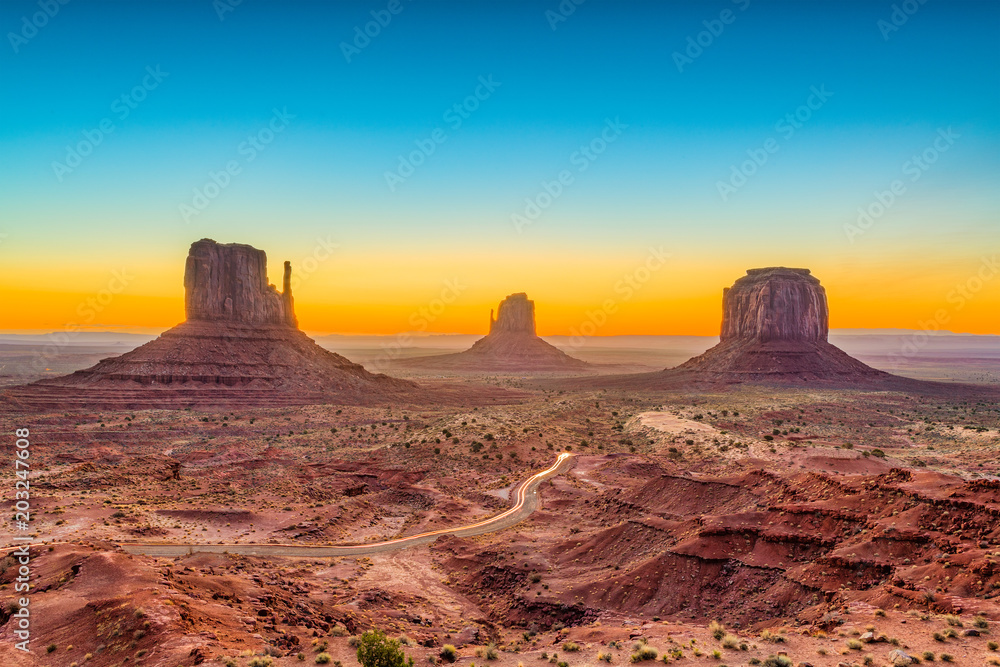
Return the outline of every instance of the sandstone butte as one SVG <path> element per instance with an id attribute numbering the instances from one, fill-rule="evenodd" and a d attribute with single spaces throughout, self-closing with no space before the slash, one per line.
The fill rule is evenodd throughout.
<path id="1" fill-rule="evenodd" d="M 474 343 L 470 349 L 459 353 L 431 356 L 399 361 L 400 366 L 412 368 L 490 372 L 571 371 L 587 370 L 592 365 L 568 355 L 536 335 L 535 304 L 525 293 L 516 293 L 508 296 L 501 302 L 495 312 L 491 310 L 489 334 Z"/>
<path id="2" fill-rule="evenodd" d="M 829 380 L 850 382 L 889 378 L 888 374 L 869 367 L 828 342 L 829 326 L 829 311 L 826 291 L 808 269 L 772 267 L 751 270 L 723 292 L 723 314 L 720 343 L 703 354 L 684 363 L 677 369 L 725 380 L 771 380 L 786 381 Z"/>
<path id="3" fill-rule="evenodd" d="M 268 283 L 266 253 L 248 245 L 202 239 L 191 245 L 184 269 L 186 321 L 163 333 L 160 337 L 120 356 L 104 359 L 93 367 L 65 376 L 43 380 L 7 391 L 7 399 L 20 408 L 103 406 L 166 408 L 211 405 L 287 405 L 321 403 L 362 404 L 407 398 L 416 392 L 417 384 L 371 372 L 339 355 L 323 349 L 298 328 L 291 289 L 291 263 L 284 262 L 283 291 Z"/>

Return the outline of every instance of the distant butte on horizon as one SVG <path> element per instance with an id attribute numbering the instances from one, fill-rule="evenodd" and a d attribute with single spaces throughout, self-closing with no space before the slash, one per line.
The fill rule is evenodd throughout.
<path id="1" fill-rule="evenodd" d="M 508 295 L 490 315 L 490 326 L 488 335 L 476 341 L 470 349 L 459 353 L 415 358 L 397 362 L 399 366 L 411 368 L 476 371 L 486 372 L 563 371 L 586 370 L 593 367 L 589 364 L 570 356 L 536 335 L 535 304 L 524 292 Z"/>

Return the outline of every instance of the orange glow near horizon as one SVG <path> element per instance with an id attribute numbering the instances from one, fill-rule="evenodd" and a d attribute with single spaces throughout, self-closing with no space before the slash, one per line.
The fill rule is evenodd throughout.
<path id="1" fill-rule="evenodd" d="M 540 335 L 589 335 L 606 336 L 635 335 L 718 335 L 721 318 L 721 289 L 709 294 L 671 297 L 663 292 L 616 302 L 611 293 L 602 301 L 560 301 L 527 292 L 536 302 L 537 329 Z M 70 330 L 140 332 L 156 332 L 173 326 L 184 319 L 183 297 L 171 296 L 117 294 L 105 305 L 93 293 L 3 290 L 7 313 L 0 330 L 11 332 L 40 332 Z M 387 335 L 404 332 L 486 334 L 490 312 L 506 294 L 492 297 L 477 293 L 444 305 L 436 296 L 422 303 L 319 303 L 296 297 L 296 311 L 301 329 L 312 332 Z M 997 315 L 1000 305 L 996 290 L 966 299 L 957 291 L 939 294 L 917 294 L 881 299 L 875 295 L 845 293 L 830 296 L 831 328 L 930 328 L 938 315 L 940 328 L 962 333 L 981 334 L 1000 334 Z"/>
<path id="2" fill-rule="evenodd" d="M 987 269 L 997 266 L 976 255 L 938 257 L 935 264 L 914 262 L 910 257 L 872 257 L 843 264 L 818 254 L 789 261 L 787 252 L 771 251 L 701 255 L 681 249 L 661 263 L 647 250 L 598 249 L 553 255 L 540 246 L 531 252 L 455 253 L 388 255 L 370 251 L 339 255 L 309 271 L 309 265 L 293 261 L 293 292 L 301 330 L 318 333 L 390 335 L 403 332 L 486 334 L 490 312 L 508 294 L 525 291 L 535 302 L 539 335 L 719 335 L 722 289 L 743 275 L 748 266 L 809 266 L 827 289 L 833 328 L 920 329 L 932 324 L 960 333 L 1000 334 L 1000 274 L 990 275 Z M 84 267 L 57 257 L 42 263 L 13 259 L 0 283 L 4 306 L 0 331 L 58 331 L 70 328 L 152 333 L 183 322 L 183 267 L 168 248 L 162 255 L 126 266 L 108 266 L 106 257 Z M 280 276 L 280 263 L 271 258 L 270 277 Z M 127 275 L 124 287 L 115 278 Z"/>

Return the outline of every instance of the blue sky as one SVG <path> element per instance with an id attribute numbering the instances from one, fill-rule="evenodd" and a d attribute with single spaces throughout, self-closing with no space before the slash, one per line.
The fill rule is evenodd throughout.
<path id="1" fill-rule="evenodd" d="M 0 118 L 0 190 L 6 259 L 31 274 L 41 257 L 68 262 L 84 248 L 94 260 L 79 269 L 97 275 L 122 252 L 148 254 L 149 266 L 174 265 L 191 241 L 204 236 L 249 242 L 292 257 L 330 229 L 358 257 L 437 251 L 455 257 L 488 250 L 500 260 L 571 253 L 597 263 L 605 252 L 623 254 L 664 242 L 692 262 L 726 261 L 725 272 L 769 262 L 817 264 L 837 271 L 938 262 L 943 286 L 998 240 L 1000 149 L 1000 4 L 929 0 L 886 37 L 878 22 L 892 20 L 893 2 L 618 2 L 588 0 L 552 27 L 560 2 L 399 2 L 400 11 L 348 63 L 341 46 L 390 2 L 242 2 L 219 17 L 220 2 L 103 2 L 72 0 L 25 41 L 16 38 L 40 3 L 7 1 L 0 5 L 0 84 L 5 92 Z M 907 159 L 931 146 L 939 129 L 951 127 L 959 138 L 864 237 L 849 243 L 843 227 L 897 177 Z M 567 168 L 574 182 L 520 235 L 510 219 Z M 203 212 L 184 220 L 180 210 L 230 159 L 239 161 L 241 170 Z M 385 175 L 438 127 L 446 138 L 398 188 L 388 188 Z M 106 118 L 115 128 L 78 166 L 58 179 L 53 165 Z M 779 149 L 724 201 L 718 184 L 771 138 Z M 276 108 L 295 116 L 250 163 L 238 147 L 268 125 Z M 572 156 L 601 133 L 609 118 L 625 127 L 585 171 L 578 171 Z M 455 129 L 443 114 L 475 92 L 482 77 L 499 83 Z M 814 89 L 832 92 L 789 137 L 775 124 L 807 102 Z M 116 100 L 144 81 L 149 67 L 167 73 L 123 119 Z M 705 47 L 679 71 L 674 56 L 700 37 Z M 169 290 L 163 270 L 138 289 L 161 296 Z"/>

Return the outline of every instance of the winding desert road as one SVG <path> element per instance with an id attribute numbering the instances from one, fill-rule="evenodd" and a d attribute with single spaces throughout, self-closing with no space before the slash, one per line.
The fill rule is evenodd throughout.
<path id="1" fill-rule="evenodd" d="M 428 543 L 443 535 L 453 535 L 463 537 L 483 534 L 508 528 L 524 520 L 539 507 L 538 487 L 547 479 L 566 471 L 570 466 L 573 454 L 561 452 L 552 466 L 531 476 L 517 488 L 514 505 L 502 514 L 470 525 L 433 531 L 382 542 L 355 545 L 333 546 L 314 546 L 279 544 L 186 544 L 124 543 L 120 545 L 126 552 L 161 557 L 172 557 L 200 553 L 227 553 L 240 555 L 310 557 L 354 556 L 369 555 L 388 552 Z"/>

